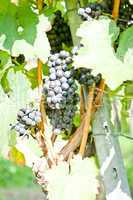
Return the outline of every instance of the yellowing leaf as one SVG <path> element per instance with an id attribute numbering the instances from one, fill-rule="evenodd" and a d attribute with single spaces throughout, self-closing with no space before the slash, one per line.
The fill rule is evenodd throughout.
<path id="1" fill-rule="evenodd" d="M 9 149 L 9 152 L 8 156 L 9 154 L 9 159 L 13 162 L 21 166 L 24 166 L 25 164 L 25 159 L 24 154 L 19 151 L 16 147 L 11 147 L 10 151 Z"/>

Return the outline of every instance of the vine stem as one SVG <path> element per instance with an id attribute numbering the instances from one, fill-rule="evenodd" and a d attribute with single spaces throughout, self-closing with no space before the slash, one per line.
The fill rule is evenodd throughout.
<path id="1" fill-rule="evenodd" d="M 38 86 L 40 86 L 42 83 L 42 65 L 43 65 L 41 61 L 38 59 L 37 73 Z"/>
<path id="2" fill-rule="evenodd" d="M 113 10 L 112 12 L 112 16 L 116 21 L 119 15 L 119 13 L 120 1 L 122 0 L 114 0 Z"/>
<path id="3" fill-rule="evenodd" d="M 87 110 L 85 118 L 85 120 L 83 128 L 83 134 L 81 143 L 79 153 L 83 158 L 85 150 L 88 136 L 88 131 L 89 133 L 91 119 L 92 113 L 92 109 L 93 105 L 94 95 L 95 85 L 91 86 L 93 87 L 90 87 L 88 94 L 88 101 Z"/>
<path id="4" fill-rule="evenodd" d="M 43 6 L 43 2 L 45 1 L 41 0 L 37 0 L 37 6 L 40 14 L 40 11 L 41 13 Z"/>
<path id="5" fill-rule="evenodd" d="M 38 93 L 40 104 L 40 110 L 42 118 L 41 123 L 39 125 L 39 131 L 37 135 L 37 140 L 40 147 L 42 149 L 43 155 L 44 156 L 47 158 L 49 166 L 52 166 L 50 165 L 54 164 L 54 157 L 52 152 L 51 141 L 48 141 L 46 137 L 44 135 L 45 130 L 45 126 L 44 126 L 46 123 L 46 115 L 44 103 L 44 96 L 42 94 L 42 87 L 43 83 L 42 76 L 42 72 L 43 64 L 40 59 L 38 59 L 37 70 L 38 89 Z M 37 5 L 39 12 L 40 13 L 41 13 L 43 6 L 44 1 L 42 0 L 37 0 Z M 50 159 L 49 157 L 50 155 Z"/>
<path id="6" fill-rule="evenodd" d="M 95 103 L 94 101 L 95 105 L 93 107 L 93 111 L 94 113 L 97 109 L 98 108 L 101 106 L 102 102 L 102 97 L 104 93 L 105 85 L 105 81 L 103 78 L 100 82 L 99 86 L 98 90 L 99 88 L 98 92 L 99 91 L 95 99 Z"/>

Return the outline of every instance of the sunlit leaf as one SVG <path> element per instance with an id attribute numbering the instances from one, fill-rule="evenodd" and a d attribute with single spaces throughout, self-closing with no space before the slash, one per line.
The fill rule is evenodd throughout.
<path id="1" fill-rule="evenodd" d="M 101 73 L 106 81 L 110 88 L 114 89 L 120 85 L 123 81 L 128 80 L 132 80 L 133 78 L 133 67 L 132 62 L 127 62 L 128 59 L 125 59 L 124 62 L 123 62 L 117 58 L 116 54 L 112 45 L 112 37 L 115 38 L 114 33 L 118 35 L 117 31 L 114 31 L 114 25 L 111 33 L 111 26 L 112 22 L 110 19 L 104 18 L 106 19 L 102 18 L 98 20 L 93 20 L 89 22 L 87 21 L 82 23 L 80 27 L 77 32 L 77 36 L 81 37 L 81 43 L 84 45 L 79 52 L 79 55 L 75 57 L 74 62 L 74 64 L 75 68 L 86 67 L 84 68 L 89 68 L 93 69 L 93 73 L 96 74 Z M 99 33 L 96 31 L 99 30 Z"/>
<path id="2" fill-rule="evenodd" d="M 128 55 L 129 53 L 132 54 L 132 58 L 133 56 L 133 26 L 130 27 L 123 32 L 120 37 L 119 44 L 117 51 L 117 56 L 122 60 L 124 60 L 125 55 L 128 51 Z M 132 59 L 133 61 L 133 58 Z"/>
<path id="3" fill-rule="evenodd" d="M 74 157 L 70 162 L 70 167 L 67 162 L 63 162 L 56 166 L 52 166 L 54 167 L 46 171 L 45 169 L 45 177 L 48 182 L 48 188 L 47 186 L 49 200 L 66 200 L 70 199 L 79 200 L 83 199 L 84 200 L 94 200 L 96 199 L 96 195 L 98 192 L 98 182 L 96 178 L 97 174 L 97 169 L 95 163 L 93 159 L 86 158 L 82 160 L 83 159 L 79 157 L 81 156 L 78 156 Z M 77 189 L 75 190 L 74 188 L 73 190 L 73 186 Z"/>
<path id="4" fill-rule="evenodd" d="M 23 107 L 29 102 L 33 101 L 33 95 L 32 97 L 33 92 L 30 87 L 31 85 L 29 81 L 27 80 L 25 75 L 24 75 L 20 72 L 14 73 L 14 71 L 12 70 L 10 70 L 7 76 L 8 81 L 10 85 L 11 91 L 9 94 L 5 94 L 1 86 L 0 89 L 0 125 L 1 129 L 0 134 L 1 139 L 0 142 L 0 152 L 5 155 L 6 155 L 8 147 L 8 142 L 10 130 L 10 124 L 11 124 L 15 123 L 18 110 L 19 109 Z"/>

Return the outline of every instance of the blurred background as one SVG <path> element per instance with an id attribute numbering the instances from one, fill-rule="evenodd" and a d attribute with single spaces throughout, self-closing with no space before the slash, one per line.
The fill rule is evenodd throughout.
<path id="1" fill-rule="evenodd" d="M 26 167 L 19 166 L 15 164 L 14 164 L 10 161 L 6 160 L 1 157 L 0 158 L 0 200 L 44 200 L 44 197 L 40 187 L 35 183 L 35 179 L 30 168 Z"/>

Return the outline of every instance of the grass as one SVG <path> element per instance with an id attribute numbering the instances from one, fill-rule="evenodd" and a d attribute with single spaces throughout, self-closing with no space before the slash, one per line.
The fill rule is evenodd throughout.
<path id="1" fill-rule="evenodd" d="M 24 187 L 34 187 L 36 186 L 34 182 L 35 178 L 33 176 L 31 169 L 27 167 L 22 167 L 18 166 L 7 160 L 0 158 L 0 188 L 7 188 Z"/>

